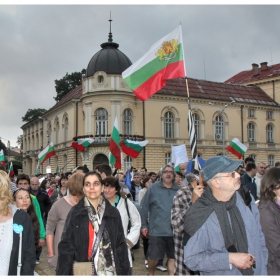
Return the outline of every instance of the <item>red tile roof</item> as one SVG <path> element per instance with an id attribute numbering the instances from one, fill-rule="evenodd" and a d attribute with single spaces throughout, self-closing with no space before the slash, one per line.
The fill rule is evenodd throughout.
<path id="1" fill-rule="evenodd" d="M 188 84 L 190 97 L 230 102 L 234 100 L 235 102 L 244 103 L 248 103 L 256 105 L 258 104 L 261 105 L 278 106 L 280 105 L 270 97 L 260 88 L 256 86 L 244 86 L 236 84 L 228 84 L 188 78 Z M 167 80 L 165 87 L 158 91 L 159 94 L 179 96 L 187 96 L 186 85 L 185 77 L 176 79 Z"/>
<path id="2" fill-rule="evenodd" d="M 254 75 L 253 73 L 253 69 L 249 70 L 243 71 L 237 74 L 224 82 L 227 83 L 233 83 L 238 84 L 245 83 L 256 82 L 265 79 L 276 77 L 280 77 L 280 64 L 274 64 L 276 65 L 266 66 L 268 67 L 264 70 L 261 70 L 261 67 L 258 68 L 258 74 Z"/>
<path id="3" fill-rule="evenodd" d="M 67 94 L 58 102 L 52 107 L 47 111 L 49 111 L 59 107 L 65 103 L 72 99 L 79 99 L 82 95 L 82 85 L 79 85 L 79 86 L 72 90 Z"/>

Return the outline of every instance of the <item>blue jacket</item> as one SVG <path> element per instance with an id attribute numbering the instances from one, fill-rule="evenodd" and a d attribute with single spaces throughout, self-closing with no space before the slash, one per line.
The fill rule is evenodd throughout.
<path id="1" fill-rule="evenodd" d="M 184 264 L 190 269 L 194 271 L 200 271 L 200 275 L 242 275 L 238 268 L 233 265 L 232 264 L 230 269 L 229 258 L 229 253 L 225 247 L 224 240 L 217 216 L 213 211 L 206 221 L 201 227 L 188 241 L 184 249 Z M 254 200 L 251 201 L 251 206 L 252 212 L 245 204 L 238 192 L 237 194 L 237 200 L 236 204 L 239 209 L 244 222 L 248 241 L 248 252 L 255 257 L 256 267 L 254 270 L 254 275 L 267 275 L 268 250 L 267 250 L 264 237 L 260 223 L 260 217 L 259 212 Z"/>
<path id="2" fill-rule="evenodd" d="M 149 234 L 151 236 L 173 236 L 173 230 L 171 224 L 171 210 L 173 203 L 173 199 L 176 193 L 180 188 L 174 181 L 171 188 L 166 188 L 160 180 L 151 185 L 141 201 L 140 209 L 141 219 L 142 228 L 148 228 Z M 147 221 L 149 216 L 149 224 Z"/>

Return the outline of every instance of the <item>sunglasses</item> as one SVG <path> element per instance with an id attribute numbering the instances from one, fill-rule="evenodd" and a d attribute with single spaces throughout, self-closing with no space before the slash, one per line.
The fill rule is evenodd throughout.
<path id="1" fill-rule="evenodd" d="M 226 177 L 230 177 L 235 178 L 236 174 L 236 171 L 234 171 L 229 174 L 231 175 L 220 176 L 216 176 L 213 178 Z"/>

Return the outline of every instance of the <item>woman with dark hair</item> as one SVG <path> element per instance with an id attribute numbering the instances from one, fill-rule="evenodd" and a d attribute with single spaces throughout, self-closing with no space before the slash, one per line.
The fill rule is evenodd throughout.
<path id="1" fill-rule="evenodd" d="M 268 275 L 280 275 L 280 172 L 279 168 L 274 167 L 266 172 L 261 181 L 260 188 L 260 201 L 259 205 L 260 217 L 260 221 L 265 238 L 267 248 L 269 253 L 268 260 L 267 269 Z"/>
<path id="2" fill-rule="evenodd" d="M 64 196 L 68 195 L 69 191 L 67 187 L 68 176 L 67 176 L 64 174 L 62 174 L 58 183 L 58 184 L 60 187 L 58 192 L 58 196 L 57 199 L 58 199 Z"/>
<path id="3" fill-rule="evenodd" d="M 16 206 L 28 213 L 30 217 L 32 222 L 34 233 L 34 238 L 36 250 L 38 247 L 40 236 L 40 228 L 39 221 L 37 217 L 33 203 L 28 190 L 23 188 L 20 188 L 13 192 L 13 198 Z"/>
<path id="4" fill-rule="evenodd" d="M 34 270 L 36 257 L 33 230 L 30 216 L 24 211 L 16 207 L 16 205 L 12 204 L 13 200 L 11 189 L 10 180 L 6 172 L 1 170 L 0 171 L 0 249 L 0 275 L 17 275 L 18 271 L 17 268 L 19 261 L 21 264 L 20 275 L 34 275 Z M 18 259 L 20 243 L 21 245 L 21 260 Z M 21 237 L 21 243 L 20 242 L 20 235 Z"/>
<path id="5" fill-rule="evenodd" d="M 45 179 L 41 182 L 40 187 L 40 188 L 46 191 L 47 193 L 50 187 L 50 180 Z"/>
<path id="6" fill-rule="evenodd" d="M 112 206 L 102 195 L 103 188 L 101 176 L 96 171 L 86 173 L 83 180 L 83 189 L 85 197 L 78 202 L 70 211 L 66 219 L 65 226 L 63 231 L 61 240 L 58 246 L 58 259 L 56 273 L 58 275 L 73 275 L 83 275 L 85 270 L 80 267 L 85 265 L 91 269 L 90 275 L 129 275 L 129 263 L 126 243 L 123 230 L 122 223 L 119 211 Z M 96 246 L 97 250 L 93 250 Z M 99 242 L 95 243 L 97 239 Z"/>
<path id="7" fill-rule="evenodd" d="M 58 245 L 61 239 L 61 237 L 65 223 L 66 218 L 69 212 L 73 206 L 77 204 L 79 200 L 83 197 L 83 179 L 84 175 L 80 173 L 76 173 L 70 177 L 70 178 L 67 182 L 67 186 L 69 190 L 69 195 L 65 196 L 60 199 L 55 203 L 53 205 L 50 211 L 49 211 L 46 228 L 46 236 L 48 256 L 48 262 L 50 266 L 56 269 L 58 253 Z"/>
<path id="8" fill-rule="evenodd" d="M 105 197 L 109 200 L 110 204 L 118 209 L 120 213 L 125 236 L 128 250 L 128 255 L 130 263 L 131 271 L 132 274 L 132 262 L 131 249 L 138 241 L 140 234 L 141 222 L 141 218 L 139 213 L 135 205 L 131 201 L 126 198 L 124 193 L 124 197 L 121 196 L 120 191 L 121 187 L 120 187 L 118 179 L 112 176 L 110 176 L 103 179 L 104 190 L 103 192 Z"/>

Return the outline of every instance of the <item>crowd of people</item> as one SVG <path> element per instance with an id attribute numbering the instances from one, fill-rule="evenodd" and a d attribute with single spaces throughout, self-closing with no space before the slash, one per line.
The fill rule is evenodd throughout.
<path id="1" fill-rule="evenodd" d="M 191 173 L 186 174 L 186 167 L 177 172 L 172 165 L 166 165 L 158 172 L 148 172 L 145 166 L 139 169 L 131 167 L 128 171 L 114 170 L 107 164 L 101 164 L 90 170 L 85 166 L 79 166 L 72 171 L 61 174 L 40 174 L 34 175 L 20 174 L 15 178 L 9 178 L 4 165 L 0 164 L 0 275 L 35 275 L 35 265 L 39 264 L 43 246 L 46 246 L 49 265 L 56 271 L 56 275 L 96 275 L 100 276 L 133 275 L 134 252 L 142 241 L 145 261 L 142 265 L 146 267 L 148 275 L 154 275 L 156 268 L 171 275 L 280 275 L 280 163 L 276 163 L 274 167 L 261 162 L 256 164 L 253 158 L 248 157 L 244 160 L 233 160 L 225 156 L 215 156 L 206 161 L 199 175 Z M 165 257 L 167 262 L 163 263 Z"/>

